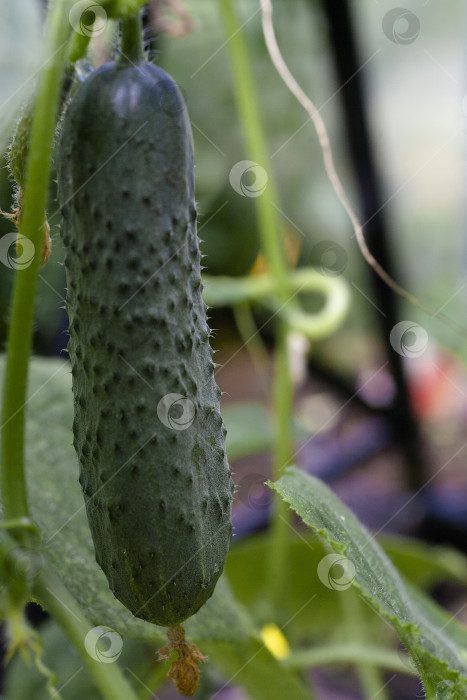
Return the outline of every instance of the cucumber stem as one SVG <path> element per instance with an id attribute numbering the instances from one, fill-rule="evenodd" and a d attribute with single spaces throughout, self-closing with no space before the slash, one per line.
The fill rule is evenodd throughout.
<path id="1" fill-rule="evenodd" d="M 137 63 L 144 59 L 144 55 L 142 35 L 142 26 L 140 14 L 137 14 L 121 21 L 121 37 L 119 63 L 127 65 Z"/>

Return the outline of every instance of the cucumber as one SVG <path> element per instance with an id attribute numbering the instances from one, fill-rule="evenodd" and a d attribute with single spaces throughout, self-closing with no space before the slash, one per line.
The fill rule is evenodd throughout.
<path id="1" fill-rule="evenodd" d="M 225 450 L 225 430 L 219 410 L 220 390 L 215 383 L 200 271 L 199 241 L 197 236 L 192 135 L 186 108 L 177 86 L 163 70 L 142 60 L 132 63 L 121 58 L 97 68 L 77 90 L 63 117 L 58 153 L 58 187 L 67 278 L 67 302 L 74 401 L 74 444 L 79 458 L 81 483 L 97 561 L 107 577 L 111 591 L 135 616 L 171 628 L 195 613 L 209 598 L 222 571 L 230 543 L 233 484 Z"/>

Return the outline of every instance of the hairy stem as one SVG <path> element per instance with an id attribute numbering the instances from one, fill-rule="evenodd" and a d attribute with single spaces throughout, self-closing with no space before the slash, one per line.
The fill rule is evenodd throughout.
<path id="1" fill-rule="evenodd" d="M 28 515 L 28 508 L 24 469 L 24 428 L 28 371 L 28 361 L 31 345 L 33 317 L 37 279 L 41 262 L 41 255 L 44 232 L 44 215 L 47 199 L 52 146 L 60 91 L 61 78 L 66 57 L 68 36 L 71 29 L 68 19 L 70 3 L 59 0 L 54 0 L 49 12 L 45 41 L 48 53 L 39 76 L 34 114 L 32 124 L 22 212 L 22 234 L 33 244 L 35 253 L 31 264 L 27 268 L 16 271 L 7 344 L 7 354 L 2 413 L 1 477 L 4 515 L 7 520 Z"/>
<path id="2" fill-rule="evenodd" d="M 122 28 L 121 41 L 120 49 L 121 53 L 119 59 L 120 63 L 136 63 L 144 59 L 142 35 L 142 27 L 140 15 L 138 14 L 122 20 L 121 24 Z"/>

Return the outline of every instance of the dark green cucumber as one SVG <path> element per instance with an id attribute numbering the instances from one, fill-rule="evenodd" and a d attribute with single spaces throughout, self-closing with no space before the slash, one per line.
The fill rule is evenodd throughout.
<path id="1" fill-rule="evenodd" d="M 225 451 L 225 431 L 219 410 L 220 391 L 215 383 L 205 306 L 203 301 L 194 194 L 194 167 L 191 128 L 181 94 L 169 76 L 159 68 L 142 60 L 133 65 L 119 60 L 102 66 L 87 78 L 70 102 L 62 123 L 58 159 L 58 193 L 63 218 L 62 235 L 66 252 L 67 304 L 70 326 L 69 354 L 71 358 L 75 412 L 74 441 L 80 464 L 80 477 L 97 560 L 106 575 L 112 592 L 134 615 L 166 627 L 178 624 L 196 612 L 209 598 L 222 571 L 231 538 L 231 509 L 233 486 Z"/>

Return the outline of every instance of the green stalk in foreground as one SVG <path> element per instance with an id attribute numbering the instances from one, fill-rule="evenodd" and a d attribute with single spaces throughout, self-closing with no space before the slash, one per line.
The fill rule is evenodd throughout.
<path id="1" fill-rule="evenodd" d="M 84 664 L 89 671 L 104 698 L 108 700 L 137 700 L 137 695 L 124 677 L 116 663 L 102 663 L 91 657 L 85 647 L 85 640 L 92 627 L 84 617 L 79 606 L 67 590 L 58 576 L 48 567 L 44 567 L 35 586 L 35 592 L 39 601 L 61 626 L 79 653 Z"/>
<path id="2" fill-rule="evenodd" d="M 289 295 L 286 282 L 288 271 L 283 243 L 280 235 L 281 225 L 274 204 L 278 199 L 268 155 L 257 96 L 250 69 L 251 63 L 243 33 L 239 24 L 233 0 L 218 0 L 226 36 L 232 69 L 234 94 L 243 132 L 247 156 L 267 172 L 267 184 L 263 193 L 255 198 L 256 213 L 262 249 L 271 271 L 276 278 L 281 298 L 284 302 Z"/>
<path id="3" fill-rule="evenodd" d="M 56 121 L 61 79 L 66 56 L 68 34 L 71 29 L 68 19 L 70 2 L 54 0 L 49 12 L 47 29 L 45 38 L 48 54 L 39 77 L 35 109 L 32 127 L 22 214 L 22 233 L 33 243 L 35 251 L 33 260 L 29 267 L 17 271 L 15 278 L 8 339 L 2 414 L 1 479 L 4 514 L 6 519 L 29 517 L 24 468 L 24 428 L 29 355 L 31 345 L 33 317 L 37 279 L 41 262 L 41 253 L 44 231 L 44 212 L 47 200 L 52 144 Z"/>
<path id="4" fill-rule="evenodd" d="M 284 247 L 280 235 L 281 227 L 274 204 L 277 198 L 262 127 L 259 106 L 250 71 L 250 61 L 245 40 L 238 21 L 232 0 L 220 0 L 219 5 L 225 30 L 232 68 L 235 98 L 244 134 L 247 156 L 267 170 L 268 182 L 264 193 L 255 199 L 261 243 L 272 275 L 276 278 L 280 300 L 286 305 L 290 298 L 287 282 L 288 268 L 286 262 Z M 291 419 L 293 403 L 293 387 L 289 371 L 288 328 L 282 319 L 277 318 L 277 333 L 275 363 L 275 377 L 273 391 L 277 438 L 274 453 L 273 480 L 277 480 L 285 466 L 290 463 L 293 447 L 291 428 Z M 275 499 L 267 584 L 270 591 L 271 614 L 276 618 L 282 607 L 281 603 L 286 585 L 286 574 L 287 541 L 290 518 L 288 507 L 283 505 L 279 499 Z"/>
<path id="5" fill-rule="evenodd" d="M 342 591 L 339 595 L 339 601 L 342 611 L 344 624 L 347 628 L 348 637 L 357 645 L 366 646 L 371 644 L 371 635 L 365 615 L 364 601 L 357 595 L 355 589 L 351 591 Z M 364 696 L 368 700 L 378 699 L 379 700 L 390 700 L 387 692 L 384 679 L 377 666 L 370 663 L 367 659 L 357 658 L 353 664 Z"/>

